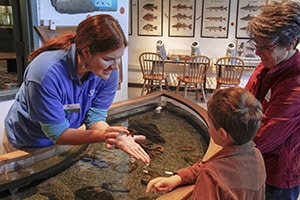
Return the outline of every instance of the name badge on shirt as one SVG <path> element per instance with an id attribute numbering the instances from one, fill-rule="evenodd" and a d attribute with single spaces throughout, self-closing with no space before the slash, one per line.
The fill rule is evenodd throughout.
<path id="1" fill-rule="evenodd" d="M 271 93 L 271 89 L 269 89 L 265 97 L 265 99 L 268 103 L 270 101 Z"/>
<path id="2" fill-rule="evenodd" d="M 80 112 L 80 104 L 78 103 L 76 104 L 69 104 L 63 105 L 63 107 L 65 114 L 73 113 L 76 112 Z"/>

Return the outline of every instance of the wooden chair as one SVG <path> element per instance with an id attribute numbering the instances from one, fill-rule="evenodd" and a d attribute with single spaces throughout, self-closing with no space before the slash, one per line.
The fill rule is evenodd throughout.
<path id="1" fill-rule="evenodd" d="M 227 57 L 222 57 L 217 60 L 215 64 L 216 68 L 216 89 L 218 89 L 222 86 L 227 86 L 225 87 L 232 86 L 236 86 L 240 84 L 240 82 L 244 68 L 244 63 L 242 59 L 238 57 L 235 57 L 229 56 Z"/>
<path id="2" fill-rule="evenodd" d="M 210 65 L 210 60 L 207 56 L 201 55 L 194 55 L 196 56 L 192 56 L 187 59 L 186 60 L 183 69 L 183 74 L 178 76 L 177 78 L 178 80 L 178 84 L 176 88 L 176 93 L 179 93 L 179 90 L 183 83 L 184 87 L 184 97 L 186 98 L 188 89 L 189 90 L 196 90 L 196 98 L 198 98 L 198 90 L 201 89 L 204 101 L 206 101 L 205 91 L 204 84 L 206 80 L 206 74 Z"/>
<path id="3" fill-rule="evenodd" d="M 142 90 L 141 94 L 142 96 L 146 90 L 148 93 L 152 91 L 159 86 L 160 90 L 163 90 L 163 86 L 164 84 L 169 92 L 168 80 L 167 82 L 168 73 L 167 75 L 165 72 L 165 64 L 164 60 L 161 56 L 160 54 L 152 52 L 143 52 L 139 57 L 139 61 L 143 76 L 144 81 Z"/>

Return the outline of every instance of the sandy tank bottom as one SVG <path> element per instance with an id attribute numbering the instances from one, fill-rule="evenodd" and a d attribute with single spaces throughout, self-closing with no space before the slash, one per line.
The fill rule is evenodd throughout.
<path id="1" fill-rule="evenodd" d="M 8 195 L 0 199 L 7 200 L 26 199 L 35 200 L 90 199 L 100 199 L 108 200 L 112 199 L 119 200 L 147 200 L 154 199 L 163 194 L 161 193 L 145 194 L 146 184 L 151 178 L 158 176 L 170 176 L 170 173 L 199 161 L 204 155 L 207 148 L 207 143 L 201 135 L 204 130 L 198 128 L 192 123 L 183 117 L 166 110 L 162 110 L 161 114 L 154 116 L 153 112 L 135 115 L 126 119 L 127 120 L 134 120 L 141 122 L 143 124 L 155 124 L 161 133 L 160 136 L 167 142 L 155 143 L 149 140 L 143 141 L 142 144 L 147 147 L 148 152 L 152 158 L 151 164 L 149 166 L 139 161 L 136 161 L 119 149 L 106 149 L 105 144 L 93 144 L 89 146 L 84 157 L 78 161 L 66 170 L 61 172 L 55 176 L 29 185 L 14 191 L 12 195 Z M 115 126 L 124 123 L 124 119 L 114 123 Z"/>

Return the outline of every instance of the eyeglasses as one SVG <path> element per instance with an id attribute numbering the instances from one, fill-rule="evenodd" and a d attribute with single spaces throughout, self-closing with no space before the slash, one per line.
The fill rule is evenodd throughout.
<path id="1" fill-rule="evenodd" d="M 279 45 L 276 41 L 273 45 L 267 46 L 262 45 L 262 46 L 257 45 L 255 41 L 251 40 L 249 42 L 252 47 L 256 50 L 265 51 L 270 51 Z"/>

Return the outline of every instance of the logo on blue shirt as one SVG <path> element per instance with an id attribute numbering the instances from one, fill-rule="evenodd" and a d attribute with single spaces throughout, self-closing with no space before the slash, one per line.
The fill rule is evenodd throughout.
<path id="1" fill-rule="evenodd" d="M 90 90 L 88 96 L 94 96 L 95 94 L 95 89 L 91 89 L 93 90 Z"/>

